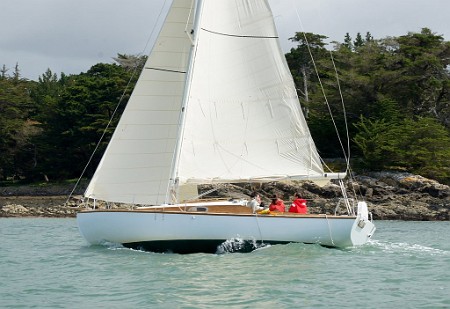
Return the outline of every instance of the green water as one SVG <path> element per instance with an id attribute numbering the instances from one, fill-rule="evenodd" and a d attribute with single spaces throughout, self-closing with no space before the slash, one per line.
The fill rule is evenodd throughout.
<path id="1" fill-rule="evenodd" d="M 162 254 L 134 251 L 117 246 L 103 247 L 89 247 L 78 233 L 75 219 L 0 219 L 0 308 L 286 308 L 450 308 L 450 222 L 407 222 L 385 221 L 377 222 L 378 229 L 372 241 L 365 246 L 343 250 L 325 248 L 315 245 L 294 244 L 273 246 L 244 254 L 239 253 L 215 255 L 201 254 L 184 255 Z"/>

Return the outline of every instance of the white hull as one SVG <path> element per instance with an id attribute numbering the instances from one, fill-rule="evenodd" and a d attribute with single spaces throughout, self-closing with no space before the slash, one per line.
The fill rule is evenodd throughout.
<path id="1" fill-rule="evenodd" d="M 318 244 L 333 247 L 347 247 L 366 243 L 375 230 L 373 223 L 359 217 L 319 215 L 274 215 L 201 213 L 171 212 L 160 212 L 140 210 L 126 211 L 102 210 L 79 212 L 77 218 L 78 226 L 83 237 L 91 244 L 102 244 L 106 242 L 119 243 L 131 248 L 148 248 L 152 251 L 167 251 L 184 253 L 199 252 L 216 252 L 218 245 L 228 240 L 238 239 L 261 243 L 286 243 L 293 242 Z"/>

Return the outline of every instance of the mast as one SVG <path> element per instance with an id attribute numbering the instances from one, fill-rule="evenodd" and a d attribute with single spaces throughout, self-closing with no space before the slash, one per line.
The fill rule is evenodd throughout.
<path id="1" fill-rule="evenodd" d="M 193 68 L 195 61 L 195 53 L 198 40 L 198 36 L 200 25 L 200 19 L 202 12 L 202 8 L 203 0 L 195 0 L 194 8 L 194 21 L 192 30 L 186 28 L 186 34 L 190 39 L 192 43 L 192 47 L 190 52 L 188 69 L 180 115 L 177 138 L 177 142 L 172 163 L 170 180 L 166 196 L 166 204 L 176 204 L 178 197 L 178 192 L 179 184 L 177 175 L 178 171 L 178 167 L 183 140 L 184 126 L 186 118 L 189 99 L 190 88 L 193 72 Z"/>

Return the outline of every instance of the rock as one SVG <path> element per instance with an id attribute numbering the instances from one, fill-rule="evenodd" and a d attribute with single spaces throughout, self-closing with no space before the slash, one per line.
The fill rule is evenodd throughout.
<path id="1" fill-rule="evenodd" d="M 21 205 L 11 204 L 7 205 L 6 205 L 1 208 L 1 211 L 7 214 L 16 215 L 22 215 L 28 213 L 29 211 L 27 208 Z"/>
<path id="2" fill-rule="evenodd" d="M 450 208 L 450 187 L 420 176 L 407 173 L 389 172 L 379 172 L 356 176 L 353 180 L 346 180 L 349 189 L 347 193 L 352 198 L 355 191 L 359 200 L 365 200 L 375 219 L 400 220 L 449 220 Z M 299 192 L 302 197 L 306 199 L 310 213 L 323 213 L 332 214 L 336 212 L 342 214 L 347 210 L 343 203 L 338 204 L 341 197 L 340 186 L 334 182 L 322 187 L 310 182 L 288 181 L 266 183 L 259 185 L 251 184 L 220 184 L 214 192 L 212 185 L 200 185 L 200 192 L 209 192 L 203 198 L 248 198 L 252 191 L 257 190 L 262 197 L 264 203 L 269 204 L 271 197 L 275 194 L 279 194 L 288 206 L 295 192 Z M 53 195 L 57 192 L 70 192 L 72 188 L 59 186 L 54 189 L 47 187 L 42 191 L 28 187 L 0 188 L 0 217 L 38 216 L 59 217 L 75 217 L 77 212 L 86 208 L 79 194 L 67 202 L 67 195 Z M 134 205 L 128 205 L 98 202 L 96 208 L 133 209 Z M 36 194 L 31 196 L 26 193 Z"/>

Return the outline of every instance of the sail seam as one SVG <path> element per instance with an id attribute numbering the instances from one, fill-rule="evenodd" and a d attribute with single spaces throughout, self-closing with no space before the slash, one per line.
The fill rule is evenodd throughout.
<path id="1" fill-rule="evenodd" d="M 200 29 L 202 30 L 211 33 L 219 35 L 232 37 L 247 38 L 267 39 L 277 39 L 280 37 L 276 36 L 264 36 L 246 35 L 239 35 L 226 33 L 218 32 L 210 30 L 203 28 Z"/>
<path id="2" fill-rule="evenodd" d="M 158 71 L 170 72 L 175 73 L 179 73 L 184 74 L 188 73 L 186 71 L 174 70 L 159 68 L 149 67 L 145 67 L 145 69 L 153 70 Z"/>

